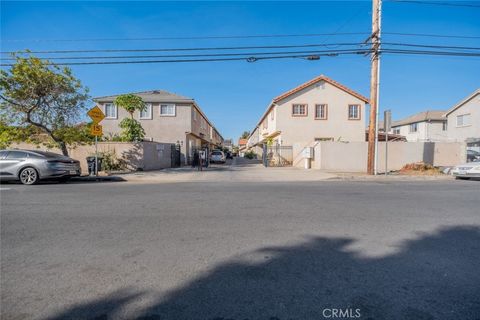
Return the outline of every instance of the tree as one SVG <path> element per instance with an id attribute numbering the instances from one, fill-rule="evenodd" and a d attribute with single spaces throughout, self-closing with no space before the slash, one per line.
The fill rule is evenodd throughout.
<path id="1" fill-rule="evenodd" d="M 125 94 L 117 97 L 114 102 L 115 105 L 124 109 L 130 114 L 130 118 L 126 118 L 121 121 L 119 125 L 122 130 L 121 138 L 125 141 L 140 141 L 145 137 L 145 132 L 139 121 L 135 120 L 133 115 L 135 111 L 144 111 L 146 107 L 144 102 L 141 97 L 131 94 Z"/>
<path id="2" fill-rule="evenodd" d="M 248 131 L 244 131 L 241 136 L 240 138 L 242 139 L 246 139 L 250 136 L 250 132 Z"/>
<path id="3" fill-rule="evenodd" d="M 18 126 L 9 126 L 4 121 L 0 121 L 0 149 L 6 149 L 13 143 L 24 142 L 39 145 L 41 144 L 50 148 L 58 147 L 58 144 L 39 128 L 32 125 Z M 82 123 L 71 127 L 62 128 L 55 131 L 55 135 L 71 147 L 81 144 L 90 144 L 94 142 L 94 138 L 90 133 L 90 128 L 92 123 L 87 124 Z"/>
<path id="4" fill-rule="evenodd" d="M 27 126 L 33 126 L 52 139 L 55 144 L 61 149 L 64 155 L 68 155 L 67 142 L 65 132 L 81 119 L 85 108 L 85 103 L 88 98 L 88 89 L 82 86 L 81 82 L 73 76 L 71 70 L 66 67 L 62 68 L 46 60 L 42 60 L 33 56 L 24 57 L 17 55 L 12 55 L 16 60 L 9 70 L 0 70 L 0 93 L 1 105 L 0 118 L 7 123 L 18 127 Z"/>

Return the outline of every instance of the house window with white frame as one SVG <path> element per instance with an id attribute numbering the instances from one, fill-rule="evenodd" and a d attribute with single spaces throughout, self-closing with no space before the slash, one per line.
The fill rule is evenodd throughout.
<path id="1" fill-rule="evenodd" d="M 458 115 L 456 118 L 456 123 L 457 127 L 466 126 L 470 125 L 470 114 L 464 114 L 462 115 Z"/>
<path id="2" fill-rule="evenodd" d="M 140 111 L 139 119 L 152 119 L 152 104 L 150 103 L 145 103 L 144 109 Z"/>
<path id="3" fill-rule="evenodd" d="M 356 104 L 354 105 L 349 105 L 348 108 L 348 119 L 351 120 L 359 120 L 360 118 L 360 105 L 356 105 Z"/>
<path id="4" fill-rule="evenodd" d="M 112 103 L 106 103 L 105 105 L 104 103 L 105 117 L 107 119 L 117 119 L 117 107 Z"/>
<path id="5" fill-rule="evenodd" d="M 409 132 L 412 133 L 416 133 L 418 130 L 418 123 L 413 123 L 409 125 Z"/>
<path id="6" fill-rule="evenodd" d="M 395 134 L 399 135 L 400 133 L 400 128 L 393 128 L 393 134 Z"/>
<path id="7" fill-rule="evenodd" d="M 307 105 L 305 104 L 293 104 L 292 107 L 292 116 L 307 116 Z"/>
<path id="8" fill-rule="evenodd" d="M 175 111 L 175 105 L 173 104 L 161 104 L 160 107 L 160 115 L 163 116 L 174 116 L 176 115 Z"/>
<path id="9" fill-rule="evenodd" d="M 271 110 L 271 115 L 270 116 L 272 121 L 273 121 L 275 116 L 274 115 L 274 109 Z"/>
<path id="10" fill-rule="evenodd" d="M 328 119 L 327 118 L 327 105 L 325 104 L 319 104 L 315 105 L 315 119 L 324 120 Z"/>
<path id="11" fill-rule="evenodd" d="M 447 121 L 443 121 L 442 124 L 442 131 L 447 131 L 448 126 Z"/>

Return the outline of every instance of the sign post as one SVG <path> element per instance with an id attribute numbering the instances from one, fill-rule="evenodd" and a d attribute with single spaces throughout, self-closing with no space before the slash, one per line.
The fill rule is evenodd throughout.
<path id="1" fill-rule="evenodd" d="M 102 111 L 98 106 L 95 106 L 87 112 L 87 115 L 92 119 L 93 123 L 91 127 L 91 135 L 95 136 L 95 176 L 98 177 L 98 136 L 102 136 L 103 132 L 102 127 L 99 123 L 101 121 L 105 118 L 105 114 Z"/>
<path id="2" fill-rule="evenodd" d="M 385 175 L 388 175 L 388 134 L 391 129 L 391 110 L 385 110 L 384 113 L 384 122 L 385 142 Z"/>

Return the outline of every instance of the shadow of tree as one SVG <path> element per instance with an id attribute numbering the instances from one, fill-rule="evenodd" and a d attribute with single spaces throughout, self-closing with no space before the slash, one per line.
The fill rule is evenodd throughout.
<path id="1" fill-rule="evenodd" d="M 362 319 L 480 319 L 480 228 L 459 226 L 443 229 L 434 234 L 423 235 L 418 239 L 410 240 L 395 248 L 396 253 L 381 257 L 367 257 L 347 249 L 355 240 L 347 238 L 331 238 L 315 237 L 300 245 L 280 247 L 265 247 L 254 252 L 255 262 L 233 261 L 219 265 L 210 272 L 197 278 L 185 286 L 172 291 L 151 307 L 133 317 L 139 320 L 192 319 L 323 319 L 332 313 L 323 314 L 325 309 L 332 308 L 359 310 Z M 130 295 L 128 299 L 112 299 L 111 297 L 75 308 L 51 319 L 80 319 L 69 315 L 83 314 L 88 319 L 94 318 L 108 304 L 113 312 L 119 307 L 115 305 L 131 301 Z M 106 312 L 114 320 L 115 314 Z"/>
<path id="2" fill-rule="evenodd" d="M 116 313 L 125 305 L 142 296 L 144 293 L 130 293 L 131 290 L 125 289 L 114 292 L 107 296 L 99 299 L 75 305 L 69 309 L 54 316 L 46 319 L 47 320 L 79 319 L 98 320 L 109 320 L 111 315 Z"/>

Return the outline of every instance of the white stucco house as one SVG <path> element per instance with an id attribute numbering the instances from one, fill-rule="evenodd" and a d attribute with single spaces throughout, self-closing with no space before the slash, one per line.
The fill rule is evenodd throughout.
<path id="1" fill-rule="evenodd" d="M 445 113 L 448 124 L 448 133 L 449 141 L 458 142 L 466 142 L 471 147 L 476 147 L 480 152 L 480 88 L 468 96 L 455 105 Z"/>
<path id="2" fill-rule="evenodd" d="M 251 132 L 248 143 L 249 149 L 266 143 L 277 146 L 292 146 L 293 166 L 297 160 L 302 158 L 301 153 L 305 147 L 313 146 L 318 141 L 333 141 L 356 142 L 365 141 L 365 131 L 366 127 L 365 116 L 368 99 L 364 96 L 325 76 L 321 75 L 275 97 L 259 120 L 256 126 Z"/>
<path id="3" fill-rule="evenodd" d="M 445 116 L 445 111 L 441 110 L 428 110 L 413 115 L 398 121 L 393 121 L 392 126 L 391 133 L 404 136 L 408 142 L 439 142 L 448 140 L 447 124 L 447 120 Z"/>

